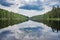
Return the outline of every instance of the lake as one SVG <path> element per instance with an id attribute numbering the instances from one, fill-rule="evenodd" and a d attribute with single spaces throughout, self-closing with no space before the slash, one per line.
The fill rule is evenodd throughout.
<path id="1" fill-rule="evenodd" d="M 16 25 L 11 25 L 5 28 L 0 29 L 0 40 L 60 40 L 60 29 L 59 22 L 55 21 L 43 22 L 44 23 L 40 22 L 37 22 L 29 20 L 30 21 L 27 21 L 22 23 L 14 24 Z"/>

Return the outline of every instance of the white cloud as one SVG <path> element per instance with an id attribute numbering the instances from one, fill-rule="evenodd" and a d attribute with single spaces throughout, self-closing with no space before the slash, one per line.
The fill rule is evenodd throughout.
<path id="1" fill-rule="evenodd" d="M 0 5 L 0 8 L 4 9 L 17 13 L 25 15 L 31 17 L 31 16 L 40 15 L 45 13 L 51 10 L 51 9 L 50 5 L 54 5 L 59 3 L 58 2 L 57 0 L 53 1 L 55 0 L 49 0 L 51 1 L 47 0 L 39 0 L 39 1 L 43 3 L 41 4 L 37 4 L 36 2 L 37 0 L 33 1 L 35 0 L 6 0 L 10 3 L 11 3 L 15 4 L 10 6 L 11 7 L 7 7 Z M 18 8 L 27 4 L 30 5 L 43 5 L 41 6 L 45 9 L 41 11 L 35 10 L 30 10 L 20 9 Z"/>

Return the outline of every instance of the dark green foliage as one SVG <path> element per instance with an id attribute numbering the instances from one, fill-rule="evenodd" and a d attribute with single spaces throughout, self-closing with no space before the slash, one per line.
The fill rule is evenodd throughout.
<path id="1" fill-rule="evenodd" d="M 57 33 L 59 29 L 60 31 L 60 10 L 59 6 L 56 7 L 52 7 L 54 8 L 50 11 L 42 15 L 38 15 L 33 17 L 31 17 L 31 20 L 44 23 L 45 24 L 52 28 L 53 32 L 55 30 L 57 30 Z"/>
<path id="2" fill-rule="evenodd" d="M 3 9 L 0 9 L 0 28 L 3 28 L 8 26 L 11 25 L 23 22 L 28 20 L 28 17 L 23 15 L 11 12 L 8 11 Z"/>
<path id="3" fill-rule="evenodd" d="M 60 20 L 60 9 L 58 5 L 56 9 L 56 7 L 52 7 L 54 8 L 50 11 L 42 15 L 36 15 L 38 16 L 31 17 L 33 21 L 34 20 L 38 20 L 36 21 L 45 20 Z"/>
<path id="4" fill-rule="evenodd" d="M 53 9 L 47 13 L 43 15 L 44 17 L 49 18 L 60 18 L 60 9 L 57 5 L 57 8 L 53 7 Z"/>

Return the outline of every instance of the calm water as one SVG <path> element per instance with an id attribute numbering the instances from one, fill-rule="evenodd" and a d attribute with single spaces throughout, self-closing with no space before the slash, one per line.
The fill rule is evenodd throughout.
<path id="1" fill-rule="evenodd" d="M 57 23 L 56 21 L 52 21 L 52 22 L 53 23 L 49 22 L 40 23 L 29 20 L 30 21 L 23 22 L 25 23 L 15 24 L 16 25 L 5 27 L 7 28 L 0 29 L 0 40 L 60 40 L 60 32 L 59 29 L 60 31 L 59 22 Z"/>

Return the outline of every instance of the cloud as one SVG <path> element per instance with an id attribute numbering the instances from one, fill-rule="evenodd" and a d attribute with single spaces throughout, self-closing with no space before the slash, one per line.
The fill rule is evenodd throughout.
<path id="1" fill-rule="evenodd" d="M 53 6 L 60 5 L 59 1 L 60 2 L 59 0 L 24 0 L 23 3 L 24 5 L 19 7 L 20 9 L 29 10 L 40 10 L 40 11 L 44 9 L 44 6 L 48 6 L 52 7 Z"/>
<path id="2" fill-rule="evenodd" d="M 4 0 L 0 0 L 0 8 L 4 9 L 17 13 L 25 15 L 30 17 L 33 16 L 37 15 L 41 15 L 51 10 L 52 8 L 52 6 L 60 5 L 60 0 L 5 0 L 7 1 Z M 4 3 L 4 4 L 3 5 L 3 3 Z M 11 5 L 12 4 L 14 5 Z"/>
<path id="3" fill-rule="evenodd" d="M 38 0 L 32 1 L 33 0 L 29 1 L 26 0 L 24 4 L 26 5 L 24 5 L 18 8 L 21 8 L 19 9 L 30 10 L 43 10 L 42 2 L 39 1 L 41 0 L 36 1 Z"/>
<path id="4" fill-rule="evenodd" d="M 60 0 L 47 0 L 47 2 L 46 0 L 44 4 L 47 6 L 47 5 L 51 7 L 52 6 L 57 5 L 55 6 L 60 5 Z"/>
<path id="5" fill-rule="evenodd" d="M 7 2 L 7 0 L 0 0 L 0 5 L 8 7 L 14 4 Z"/>
<path id="6" fill-rule="evenodd" d="M 24 5 L 26 6 L 19 7 L 20 9 L 31 10 L 42 10 L 44 9 L 40 6 L 32 5 L 34 6 L 28 5 Z"/>

